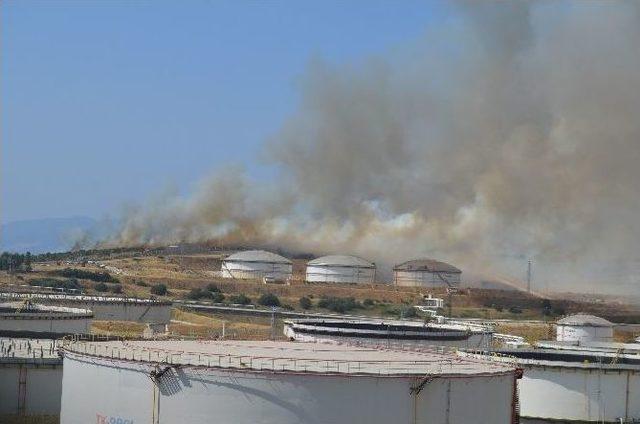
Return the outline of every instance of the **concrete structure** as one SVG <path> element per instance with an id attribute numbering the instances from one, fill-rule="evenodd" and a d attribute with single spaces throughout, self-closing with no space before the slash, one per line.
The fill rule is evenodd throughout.
<path id="1" fill-rule="evenodd" d="M 244 251 L 233 254 L 224 259 L 221 266 L 221 273 L 224 278 L 241 279 L 267 279 L 275 281 L 281 281 L 288 282 L 292 275 L 292 263 L 289 259 L 273 253 L 261 250 L 252 250 L 250 251 Z"/>
<path id="2" fill-rule="evenodd" d="M 574 342 L 579 343 L 592 341 L 609 342 L 613 341 L 613 330 L 614 324 L 602 318 L 586 314 L 576 314 L 564 318 L 557 321 L 556 325 L 557 331 L 557 341 L 565 342 Z"/>
<path id="3" fill-rule="evenodd" d="M 420 259 L 405 262 L 394 267 L 394 284 L 401 286 L 418 286 L 422 287 L 445 286 L 458 286 L 461 281 L 461 270 L 449 264 L 431 259 Z"/>
<path id="4" fill-rule="evenodd" d="M 306 342 L 324 342 L 347 343 L 399 348 L 410 348 L 430 346 L 446 346 L 473 349 L 491 349 L 493 331 L 480 325 L 471 325 L 467 326 L 451 324 L 441 324 L 394 320 L 383 321 L 367 320 L 321 319 L 300 319 L 298 320 L 285 320 L 284 333 L 290 340 Z"/>
<path id="5" fill-rule="evenodd" d="M 62 389 L 62 360 L 57 353 L 57 344 L 56 340 L 34 339 L 20 339 L 0 338 L 0 414 L 37 415 L 43 414 L 56 415 L 60 414 L 60 405 Z"/>
<path id="6" fill-rule="evenodd" d="M 340 345 L 324 345 L 308 343 L 228 341 L 98 342 L 76 340 L 67 342 L 63 348 L 64 366 L 61 424 L 100 422 L 173 424 L 184 422 L 195 424 L 216 422 L 239 424 L 421 423 L 438 424 L 505 424 L 513 422 L 517 372 L 512 366 L 461 358 L 447 353 L 383 350 Z"/>
<path id="7" fill-rule="evenodd" d="M 89 334 L 93 315 L 91 310 L 36 304 L 28 300 L 0 303 L 0 336 L 21 337 L 54 338 L 72 334 Z"/>
<path id="8" fill-rule="evenodd" d="M 501 351 L 490 356 L 493 361 L 513 364 L 523 369 L 523 377 L 519 385 L 520 393 L 521 416 L 536 422 L 550 421 L 554 422 L 607 423 L 623 423 L 640 422 L 640 358 L 637 350 L 633 353 L 621 353 L 612 346 L 598 352 L 574 346 L 571 350 L 566 346 L 562 349 L 518 349 Z M 474 355 L 477 359 L 482 356 Z"/>
<path id="9" fill-rule="evenodd" d="M 56 294 L 7 293 L 0 293 L 0 300 L 21 300 L 30 299 L 39 303 L 77 308 L 88 309 L 92 311 L 96 320 L 131 321 L 158 324 L 169 324 L 171 317 L 172 302 L 151 299 L 97 296 L 79 296 Z"/>
<path id="10" fill-rule="evenodd" d="M 306 281 L 312 283 L 336 283 L 359 284 L 370 284 L 374 283 L 376 271 L 375 264 L 364 259 L 355 256 L 341 255 L 330 255 L 317 258 L 307 263 L 306 272 Z"/>

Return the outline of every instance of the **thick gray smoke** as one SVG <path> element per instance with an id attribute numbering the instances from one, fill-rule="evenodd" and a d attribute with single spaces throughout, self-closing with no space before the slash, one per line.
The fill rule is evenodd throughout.
<path id="1" fill-rule="evenodd" d="M 522 277 L 528 257 L 534 260 L 536 282 L 561 290 L 607 283 L 606 291 L 627 290 L 640 271 L 640 10 L 634 2 L 522 2 L 478 3 L 462 3 L 458 14 L 439 26 L 428 28 L 420 40 L 379 57 L 343 66 L 313 61 L 303 79 L 299 109 L 266 144 L 265 153 L 282 171 L 277 186 L 249 181 L 240 170 L 224 170 L 204 181 L 192 197 L 165 199 L 160 203 L 129 212 L 119 233 L 107 241 L 111 244 L 169 243 L 218 239 L 312 251 L 354 253 L 388 264 L 424 255 L 452 261 L 464 269 Z"/>

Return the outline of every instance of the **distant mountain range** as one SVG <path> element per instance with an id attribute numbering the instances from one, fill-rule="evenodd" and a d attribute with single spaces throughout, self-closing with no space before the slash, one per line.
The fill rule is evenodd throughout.
<path id="1" fill-rule="evenodd" d="M 0 229 L 0 251 L 23 253 L 28 251 L 35 254 L 40 253 L 66 251 L 72 248 L 78 240 L 85 238 L 87 234 L 94 233 L 97 226 L 97 221 L 88 217 L 78 216 L 65 218 L 50 218 L 16 221 L 2 225 Z"/>

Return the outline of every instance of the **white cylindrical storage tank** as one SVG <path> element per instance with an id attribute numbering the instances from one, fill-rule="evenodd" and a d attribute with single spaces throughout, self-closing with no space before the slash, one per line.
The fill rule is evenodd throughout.
<path id="1" fill-rule="evenodd" d="M 317 258 L 307 263 L 306 272 L 306 281 L 313 283 L 323 282 L 330 283 L 369 284 L 374 283 L 376 268 L 375 264 L 359 257 L 347 255 L 329 255 Z"/>
<path id="2" fill-rule="evenodd" d="M 594 341 L 599 342 L 609 342 L 613 341 L 613 324 L 607 320 L 596 316 L 585 314 L 575 314 L 564 318 L 557 321 L 556 325 L 557 329 L 556 341 L 581 343 Z"/>
<path id="3" fill-rule="evenodd" d="M 461 270 L 449 264 L 440 261 L 429 259 L 419 259 L 405 262 L 394 267 L 394 283 L 399 286 L 424 286 L 431 287 L 436 286 L 459 285 L 461 281 Z"/>
<path id="4" fill-rule="evenodd" d="M 62 361 L 58 354 L 56 340 L 38 339 L 0 338 L 0 421 L 2 422 L 3 415 L 59 415 L 62 389 Z"/>
<path id="5" fill-rule="evenodd" d="M 21 302 L 14 302 L 0 303 L 0 336 L 19 337 L 56 338 L 71 334 L 89 334 L 93 317 L 92 311 L 83 309 L 36 304 L 28 300 Z"/>
<path id="6" fill-rule="evenodd" d="M 277 254 L 261 250 L 252 250 L 235 253 L 229 256 L 223 260 L 221 267 L 222 276 L 226 278 L 239 279 L 256 279 L 269 278 L 278 281 L 288 281 L 292 275 L 292 262 L 288 259 Z"/>
<path id="7" fill-rule="evenodd" d="M 300 424 L 359 423 L 376 424 L 401 423 L 430 424 L 509 424 L 514 417 L 517 370 L 512 366 L 462 358 L 449 353 L 385 350 L 343 345 L 327 345 L 311 343 L 228 341 L 131 341 L 92 342 L 75 340 L 65 344 L 61 424 L 99 422 L 175 424 L 188 420 L 189 424 L 208 424 L 213 422 L 240 424 Z"/>

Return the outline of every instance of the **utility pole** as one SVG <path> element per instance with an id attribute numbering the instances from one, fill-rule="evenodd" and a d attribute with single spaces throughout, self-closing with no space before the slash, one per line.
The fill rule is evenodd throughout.
<path id="1" fill-rule="evenodd" d="M 532 261 L 533 260 L 529 259 L 527 265 L 527 290 L 530 294 L 531 293 L 531 289 L 532 269 Z"/>

